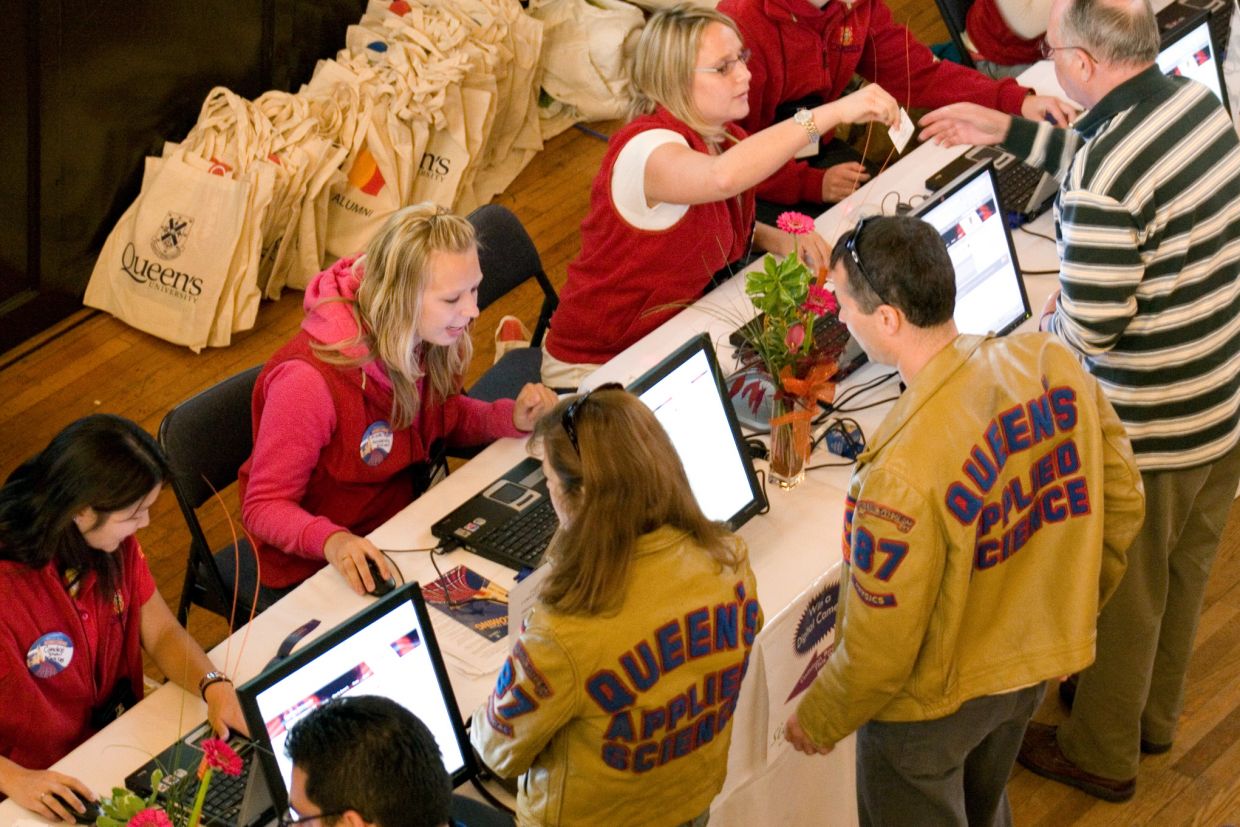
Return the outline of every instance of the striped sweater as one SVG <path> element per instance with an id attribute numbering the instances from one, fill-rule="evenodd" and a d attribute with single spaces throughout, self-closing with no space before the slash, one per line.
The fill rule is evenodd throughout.
<path id="1" fill-rule="evenodd" d="M 1142 471 L 1186 469 L 1216 461 L 1237 443 L 1240 428 L 1240 144 L 1225 111 L 1207 87 L 1186 80 L 1166 78 L 1153 66 L 1112 90 L 1069 131 L 1015 117 L 1003 147 L 1064 180 L 1055 203 L 1056 234 L 1061 262 L 1061 297 L 1049 327 L 1079 354 L 1105 390 L 1128 431 Z"/>

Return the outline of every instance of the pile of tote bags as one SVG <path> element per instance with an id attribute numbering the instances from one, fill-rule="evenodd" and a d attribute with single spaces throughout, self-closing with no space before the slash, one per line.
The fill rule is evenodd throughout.
<path id="1" fill-rule="evenodd" d="M 261 297 L 277 297 L 284 286 L 300 288 L 329 260 L 359 252 L 388 215 L 403 205 L 429 200 L 465 213 L 504 189 L 543 146 L 539 101 L 543 24 L 513 0 L 372 0 L 363 19 L 347 31 L 345 48 L 332 60 L 320 61 L 311 80 L 295 93 L 269 92 L 250 102 L 221 87 L 208 94 L 196 125 L 180 143 L 166 143 L 161 157 L 147 157 L 140 194 L 109 235 L 88 285 L 84 303 L 109 312 L 138 329 L 192 349 L 229 344 L 233 333 L 253 327 Z"/>

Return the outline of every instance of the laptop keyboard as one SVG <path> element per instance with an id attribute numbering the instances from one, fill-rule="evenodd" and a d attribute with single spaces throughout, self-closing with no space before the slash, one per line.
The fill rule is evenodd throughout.
<path id="1" fill-rule="evenodd" d="M 1024 163 L 1012 163 L 997 175 L 998 194 L 1004 210 L 1026 213 L 1030 207 L 1029 203 L 1042 178 L 1043 171 Z"/>
<path id="2" fill-rule="evenodd" d="M 252 742 L 239 736 L 233 736 L 228 743 L 243 760 L 242 773 L 238 776 L 231 776 L 221 772 L 214 772 L 203 805 L 204 823 L 215 825 L 236 825 L 239 821 L 246 786 L 252 766 Z M 170 770 L 160 783 L 160 800 L 172 805 L 167 796 L 172 787 L 190 780 L 197 769 L 196 765 L 192 767 L 166 768 Z M 178 803 L 187 811 L 192 806 L 197 790 L 197 785 L 191 783 L 187 799 Z M 188 755 L 201 756 L 198 750 L 186 744 L 179 747 Z M 155 759 L 147 769 L 154 770 L 160 759 Z M 144 795 L 149 794 L 149 788 L 135 790 Z M 129 778 L 126 783 L 132 787 L 140 785 L 129 784 Z"/>
<path id="3" fill-rule="evenodd" d="M 553 506 L 548 498 L 544 498 L 536 504 L 528 508 L 517 517 L 503 525 L 501 530 L 485 536 L 471 538 L 470 545 L 484 555 L 513 561 L 518 568 L 537 564 L 559 525 Z"/>

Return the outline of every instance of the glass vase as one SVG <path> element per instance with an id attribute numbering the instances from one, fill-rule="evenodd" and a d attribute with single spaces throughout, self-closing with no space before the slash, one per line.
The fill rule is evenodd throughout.
<path id="1" fill-rule="evenodd" d="M 771 425 L 769 448 L 769 472 L 771 480 L 782 489 L 788 490 L 794 488 L 804 479 L 806 462 L 805 448 L 796 437 L 794 424 L 790 422 Z M 795 401 L 777 398 L 772 403 L 772 420 L 777 419 L 795 410 Z"/>

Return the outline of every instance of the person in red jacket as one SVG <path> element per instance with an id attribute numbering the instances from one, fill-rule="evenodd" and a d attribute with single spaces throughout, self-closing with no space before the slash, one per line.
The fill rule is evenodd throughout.
<path id="1" fill-rule="evenodd" d="M 1041 58 L 1052 2 L 1048 0 L 975 0 L 967 15 L 965 39 L 977 69 L 991 77 L 1015 77 Z"/>
<path id="2" fill-rule="evenodd" d="M 134 533 L 149 524 L 149 512 L 169 474 L 168 464 L 154 440 L 135 423 L 117 416 L 97 413 L 68 425 L 41 452 L 17 468 L 0 489 L 0 711 L 0 800 L 7 796 L 41 818 L 71 822 L 95 796 L 79 778 L 47 769 L 144 696 L 143 651 L 168 678 L 207 701 L 207 717 L 218 735 L 227 737 L 230 729 L 247 732 L 234 688 L 175 618 L 159 592 Z"/>
<path id="3" fill-rule="evenodd" d="M 892 93 L 901 106 L 933 108 L 959 101 L 972 101 L 988 107 L 1038 120 L 1048 117 L 1065 126 L 1076 110 L 1058 98 L 1038 95 L 1010 79 L 994 80 L 960 65 L 935 59 L 928 47 L 916 40 L 905 26 L 897 24 L 881 0 L 722 0 L 717 9 L 734 19 L 746 46 L 752 51 L 748 65 L 753 77 L 749 89 L 749 113 L 738 122 L 751 133 L 780 120 L 783 106 L 809 99 L 836 101 L 856 73 Z M 842 150 L 854 159 L 816 169 L 804 161 L 778 171 L 758 188 L 758 198 L 779 204 L 806 202 L 809 206 L 842 200 L 870 177 L 854 149 L 827 145 L 833 159 Z"/>
<path id="4" fill-rule="evenodd" d="M 529 431 L 541 413 L 554 405 L 557 397 L 543 385 L 527 384 L 515 399 L 484 403 L 461 395 L 461 377 L 473 352 L 468 327 L 478 314 L 477 291 L 482 278 L 472 224 L 431 204 L 418 204 L 394 213 L 360 256 L 340 260 L 307 285 L 303 329 L 266 363 L 255 384 L 252 408 L 254 451 L 238 473 L 244 523 L 257 541 L 262 584 L 278 589 L 295 585 L 330 563 L 359 594 L 375 588 L 367 560 L 373 560 L 383 578 L 391 576 L 382 553 L 364 537 L 423 492 L 445 444 L 476 445 Z"/>
<path id="5" fill-rule="evenodd" d="M 749 55 L 732 20 L 712 10 L 682 4 L 653 14 L 639 38 L 631 68 L 634 119 L 613 136 L 593 186 L 589 213 L 581 226 L 582 253 L 568 266 L 568 276 L 544 346 L 542 380 L 553 387 L 576 387 L 588 373 L 663 323 L 685 304 L 699 297 L 717 272 L 748 255 L 753 247 L 784 255 L 792 250 L 791 237 L 765 224 L 754 224 L 754 187 L 792 159 L 796 151 L 841 124 L 873 120 L 896 124 L 899 112 L 895 100 L 877 85 L 805 112 L 750 136 L 736 124 L 748 115 L 750 90 Z M 825 263 L 830 250 L 821 236 L 801 236 L 801 251 L 812 263 Z"/>

